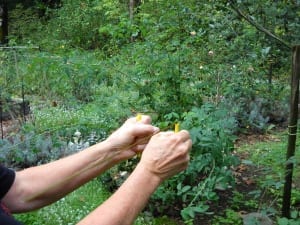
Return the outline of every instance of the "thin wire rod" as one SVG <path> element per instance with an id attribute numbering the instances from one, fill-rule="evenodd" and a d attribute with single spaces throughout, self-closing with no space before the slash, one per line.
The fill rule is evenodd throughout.
<path id="1" fill-rule="evenodd" d="M 0 46 L 0 49 L 10 49 L 8 50 L 12 49 L 10 50 L 19 49 L 40 49 L 40 47 L 36 46 L 29 47 L 27 46 Z"/>

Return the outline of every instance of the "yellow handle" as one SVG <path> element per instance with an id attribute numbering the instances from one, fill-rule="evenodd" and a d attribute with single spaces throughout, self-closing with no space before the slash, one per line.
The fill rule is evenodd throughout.
<path id="1" fill-rule="evenodd" d="M 136 119 L 137 121 L 141 121 L 142 117 L 142 114 L 138 113 L 136 117 Z"/>
<path id="2" fill-rule="evenodd" d="M 180 131 L 180 123 L 176 123 L 175 125 L 174 132 L 177 133 Z"/>

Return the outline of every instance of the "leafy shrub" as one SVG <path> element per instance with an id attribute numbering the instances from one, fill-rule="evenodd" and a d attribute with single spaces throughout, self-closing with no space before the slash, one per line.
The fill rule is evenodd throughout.
<path id="1" fill-rule="evenodd" d="M 54 9 L 48 9 L 45 16 L 49 18 L 44 28 L 44 33 L 47 33 L 48 38 L 39 41 L 42 46 L 47 49 L 52 48 L 56 48 L 58 51 L 60 47 L 66 48 L 73 47 L 77 47 L 81 49 L 89 49 L 94 48 L 101 45 L 99 41 L 99 37 L 97 34 L 97 28 L 102 25 L 103 20 L 104 16 L 102 12 L 97 9 L 96 7 L 100 1 L 76 1 L 62 0 L 61 3 L 61 7 Z M 48 47 L 49 39 L 55 40 L 56 41 L 51 41 L 51 45 Z"/>
<path id="2" fill-rule="evenodd" d="M 7 139 L 0 140 L 0 149 L 1 147 L 0 159 L 1 163 L 11 167 L 24 168 L 42 163 L 48 162 L 53 159 L 56 159 L 62 156 L 67 154 L 66 143 L 61 142 L 55 139 L 49 135 L 37 135 L 32 132 L 24 134 L 17 134 Z"/>
<path id="3" fill-rule="evenodd" d="M 230 209 L 226 209 L 225 212 L 225 216 L 215 216 L 213 224 L 216 225 L 231 225 L 229 224 L 236 225 L 242 225 L 242 219 L 238 212 L 236 212 Z"/>
<path id="4" fill-rule="evenodd" d="M 229 85 L 226 89 L 231 90 L 225 94 L 223 102 L 222 101 L 223 106 L 231 110 L 232 114 L 238 122 L 239 130 L 241 132 L 256 132 L 260 133 L 264 132 L 269 128 L 271 124 L 279 124 L 285 122 L 288 114 L 288 108 L 287 104 L 286 91 L 281 88 L 283 87 L 276 87 L 276 89 L 269 90 L 268 92 L 266 83 L 257 81 L 256 87 L 241 87 L 239 82 L 234 84 Z"/>
<path id="5" fill-rule="evenodd" d="M 75 100 L 85 102 L 92 102 L 95 91 L 97 85 L 103 81 L 105 81 L 105 76 L 102 75 L 101 67 L 95 53 L 85 54 L 83 58 L 81 52 L 75 50 L 64 54 L 56 55 L 43 52 L 30 55 L 30 61 L 25 59 L 23 63 L 19 63 L 19 67 L 24 69 L 23 77 L 26 89 L 26 93 L 37 95 L 59 101 L 64 100 L 64 102 Z"/>
<path id="6" fill-rule="evenodd" d="M 44 37 L 42 36 L 43 32 L 43 25 L 42 21 L 39 17 L 39 9 L 36 7 L 25 7 L 23 4 L 19 3 L 15 6 L 14 10 L 9 11 L 9 25 L 10 29 L 9 36 L 9 41 L 11 45 L 15 45 L 18 43 L 27 43 L 25 44 L 29 45 L 32 43 L 36 44 L 36 41 L 40 40 Z M 18 18 L 22 17 L 22 19 L 21 20 Z M 36 34 L 34 35 L 31 34 Z"/>
<path id="7" fill-rule="evenodd" d="M 53 48 L 61 51 L 60 47 L 67 48 L 75 48 L 88 50 L 93 49 L 100 49 L 107 55 L 111 55 L 118 51 L 121 45 L 130 42 L 131 35 L 137 32 L 134 26 L 131 25 L 127 10 L 127 4 L 116 1 L 101 0 L 93 1 L 89 0 L 84 2 L 76 0 L 61 0 L 61 7 L 52 9 L 48 8 L 44 17 L 47 19 L 43 27 L 48 38 L 40 40 L 39 42 L 44 48 L 49 49 Z M 47 39 L 52 39 L 51 44 L 48 46 L 49 40 Z"/>
<path id="8" fill-rule="evenodd" d="M 63 0 L 60 8 L 50 9 L 45 13 L 48 18 L 38 24 L 39 35 L 44 35 L 40 42 L 43 50 L 46 49 L 50 52 L 43 52 L 19 65 L 25 73 L 25 86 L 28 93 L 40 95 L 67 101 L 77 100 L 87 102 L 93 101 L 101 88 L 107 85 L 123 91 L 135 92 L 139 99 L 132 105 L 133 110 L 155 112 L 160 119 L 172 109 L 179 114 L 189 110 L 194 106 L 199 107 L 204 100 L 219 102 L 225 99 L 225 103 L 233 112 L 241 128 L 245 130 L 263 131 L 269 128 L 269 122 L 286 118 L 285 79 L 280 80 L 281 74 L 286 75 L 286 66 L 277 66 L 285 58 L 272 45 L 265 47 L 266 43 L 261 43 L 254 28 L 237 20 L 236 16 L 227 11 L 222 2 L 196 4 L 192 1 L 153 1 L 143 2 L 137 10 L 133 22 L 129 20 L 127 3 L 118 1 L 88 1 L 84 2 Z M 98 49 L 94 53 L 75 49 Z M 132 42 L 131 37 L 138 34 L 139 38 Z M 16 8 L 15 15 L 23 11 Z M 282 112 L 279 116 L 273 112 Z"/>
<path id="9" fill-rule="evenodd" d="M 34 133 L 33 129 L 32 131 L 28 132 L 28 131 L 19 133 L 4 139 L 0 139 L 0 146 L 1 150 L 0 155 L 0 163 L 4 164 L 10 167 L 19 168 L 24 168 L 37 165 L 46 163 L 74 153 L 82 150 L 93 144 L 97 143 L 102 137 L 95 132 L 91 132 L 90 134 L 83 136 L 78 130 L 70 137 L 63 137 L 60 132 L 47 132 L 40 134 Z"/>
<path id="10" fill-rule="evenodd" d="M 284 217 L 278 218 L 277 219 L 277 224 L 280 225 L 295 225 L 299 224 L 300 220 L 299 216 L 299 212 L 297 211 L 293 211 L 290 219 Z"/>
<path id="11" fill-rule="evenodd" d="M 26 167 L 43 163 L 50 161 L 86 148 L 86 147 L 106 138 L 111 131 L 116 128 L 119 123 L 119 119 L 124 117 L 124 111 L 120 111 L 118 115 L 116 112 L 103 112 L 104 109 L 93 104 L 89 104 L 81 107 L 81 109 L 78 105 L 76 109 L 68 109 L 64 107 L 55 107 L 40 109 L 33 107 L 31 117 L 27 122 L 22 125 L 19 132 L 0 140 L 0 162 L 13 167 Z M 110 113 L 113 113 L 116 117 L 112 119 Z"/>
<path id="12" fill-rule="evenodd" d="M 162 213 L 166 213 L 170 208 L 175 206 L 182 208 L 181 213 L 182 218 L 188 223 L 192 221 L 198 213 L 208 213 L 209 209 L 209 202 L 218 200 L 216 189 L 225 189 L 232 185 L 233 180 L 231 174 L 230 167 L 236 164 L 238 161 L 236 157 L 232 155 L 234 138 L 233 133 L 236 128 L 236 121 L 231 117 L 227 111 L 210 104 L 206 104 L 199 108 L 194 108 L 189 112 L 182 114 L 182 128 L 189 130 L 193 141 L 193 148 L 191 154 L 191 161 L 187 170 L 164 182 L 153 195 L 149 208 L 154 211 Z M 177 117 L 174 113 L 171 118 Z"/>

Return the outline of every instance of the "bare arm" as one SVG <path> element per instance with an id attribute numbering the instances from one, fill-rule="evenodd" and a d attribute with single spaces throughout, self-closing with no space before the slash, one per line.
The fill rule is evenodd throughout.
<path id="1" fill-rule="evenodd" d="M 140 212 L 145 206 L 150 196 L 164 180 L 183 170 L 187 167 L 189 160 L 189 150 L 192 144 L 189 135 L 186 131 L 181 131 L 180 133 L 174 134 L 173 132 L 161 133 L 153 136 L 143 153 L 141 161 L 131 175 L 124 183 L 110 198 L 81 221 L 77 225 L 127 225 L 132 224 Z"/>
<path id="2" fill-rule="evenodd" d="M 39 208 L 52 203 L 56 201 L 85 183 L 94 178 L 110 167 L 121 161 L 129 158 L 135 155 L 138 150 L 140 145 L 134 145 L 137 143 L 142 143 L 147 142 L 150 136 L 157 132 L 156 128 L 150 125 L 150 118 L 144 116 L 143 121 L 139 123 L 133 118 L 125 122 L 123 126 L 114 133 L 105 141 L 90 147 L 83 151 L 65 158 L 43 165 L 26 169 L 16 173 L 16 178 L 12 187 L 3 200 L 4 202 L 12 212 L 24 212 Z"/>

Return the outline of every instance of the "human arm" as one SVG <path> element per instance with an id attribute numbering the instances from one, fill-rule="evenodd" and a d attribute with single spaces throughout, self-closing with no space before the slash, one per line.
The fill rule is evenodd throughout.
<path id="1" fill-rule="evenodd" d="M 139 163 L 136 168 L 124 183 L 110 198 L 97 208 L 81 221 L 77 225 L 127 225 L 132 224 L 137 216 L 147 203 L 151 195 L 162 182 L 168 178 L 178 173 L 187 167 L 189 160 L 189 153 L 192 143 L 187 131 L 182 131 L 178 133 L 168 132 L 164 132 L 154 135 L 149 142 L 142 155 L 141 161 Z"/>
<path id="2" fill-rule="evenodd" d="M 126 121 L 121 128 L 116 131 L 106 140 L 88 148 L 78 153 L 44 165 L 33 167 L 17 172 L 15 180 L 12 187 L 3 199 L 4 204 L 13 212 L 24 212 L 36 209 L 52 203 L 63 197 L 88 181 L 98 176 L 104 171 L 119 162 L 135 155 L 137 150 L 141 150 L 143 144 L 158 130 L 149 124 L 151 121 L 149 116 L 143 116 L 142 121 L 138 122 L 133 118 Z"/>

